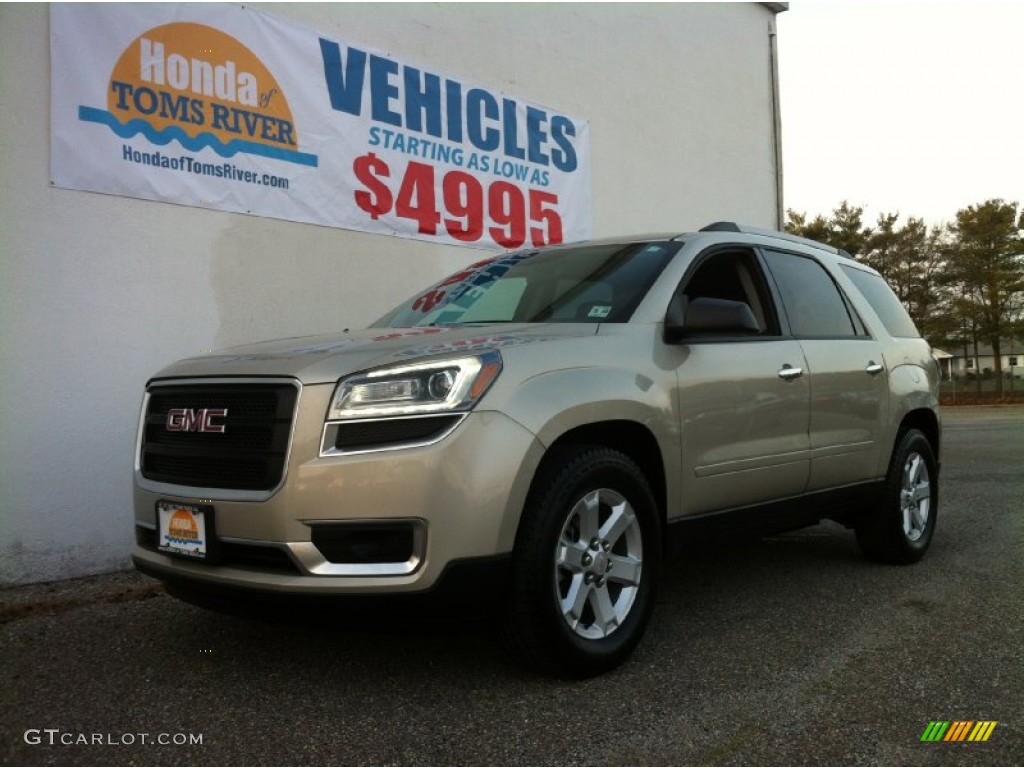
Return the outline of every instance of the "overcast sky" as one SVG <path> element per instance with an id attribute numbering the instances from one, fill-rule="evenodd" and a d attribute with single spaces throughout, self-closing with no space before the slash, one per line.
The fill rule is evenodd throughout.
<path id="1" fill-rule="evenodd" d="M 866 208 L 866 224 L 873 224 L 880 211 L 918 216 L 933 224 L 954 219 L 957 210 L 993 197 L 1024 203 L 1024 2 L 905 2 L 813 2 L 794 0 L 778 18 L 785 207 L 810 213 L 828 213 L 844 199 Z"/>

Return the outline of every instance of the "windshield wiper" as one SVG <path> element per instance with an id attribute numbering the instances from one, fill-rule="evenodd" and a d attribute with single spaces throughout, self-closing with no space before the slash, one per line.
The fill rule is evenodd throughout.
<path id="1" fill-rule="evenodd" d="M 521 322 L 521 321 L 502 319 L 488 319 L 484 320 L 476 320 L 452 323 L 454 325 L 476 325 L 499 324 L 504 324 Z"/>

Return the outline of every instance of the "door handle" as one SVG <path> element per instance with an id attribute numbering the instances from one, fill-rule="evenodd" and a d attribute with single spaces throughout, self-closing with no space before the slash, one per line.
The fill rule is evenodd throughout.
<path id="1" fill-rule="evenodd" d="M 803 371 L 802 368 L 797 368 L 793 367 L 786 363 L 778 372 L 778 376 L 783 379 L 788 381 L 793 380 L 803 375 Z"/>
<path id="2" fill-rule="evenodd" d="M 871 360 L 864 370 L 870 375 L 874 376 L 884 371 L 884 366 L 876 363 Z"/>

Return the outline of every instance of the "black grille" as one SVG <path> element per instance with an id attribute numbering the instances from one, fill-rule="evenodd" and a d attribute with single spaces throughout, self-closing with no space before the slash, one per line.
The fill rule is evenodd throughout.
<path id="1" fill-rule="evenodd" d="M 144 477 L 151 480 L 189 486 L 246 490 L 271 490 L 281 481 L 297 393 L 294 386 L 275 384 L 200 384 L 192 385 L 155 386 L 151 390 L 141 445 L 141 472 Z M 217 416 L 213 423 L 224 426 L 224 432 L 172 431 L 167 428 L 168 414 L 171 409 L 183 409 L 191 414 L 198 414 L 204 409 L 227 409 L 226 417 Z"/>
<path id="2" fill-rule="evenodd" d="M 444 415 L 421 418 L 391 419 L 349 423 L 340 423 L 335 443 L 335 449 L 349 451 L 412 442 L 429 441 L 441 435 L 459 420 L 460 415 Z"/>

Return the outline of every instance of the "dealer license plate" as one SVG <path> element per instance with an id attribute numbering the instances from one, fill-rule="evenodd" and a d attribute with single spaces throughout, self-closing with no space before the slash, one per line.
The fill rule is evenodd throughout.
<path id="1" fill-rule="evenodd" d="M 196 505 L 165 501 L 158 501 L 156 506 L 157 520 L 157 549 L 162 552 L 195 560 L 211 560 L 215 549 L 213 514 L 213 507 L 208 505 Z"/>

